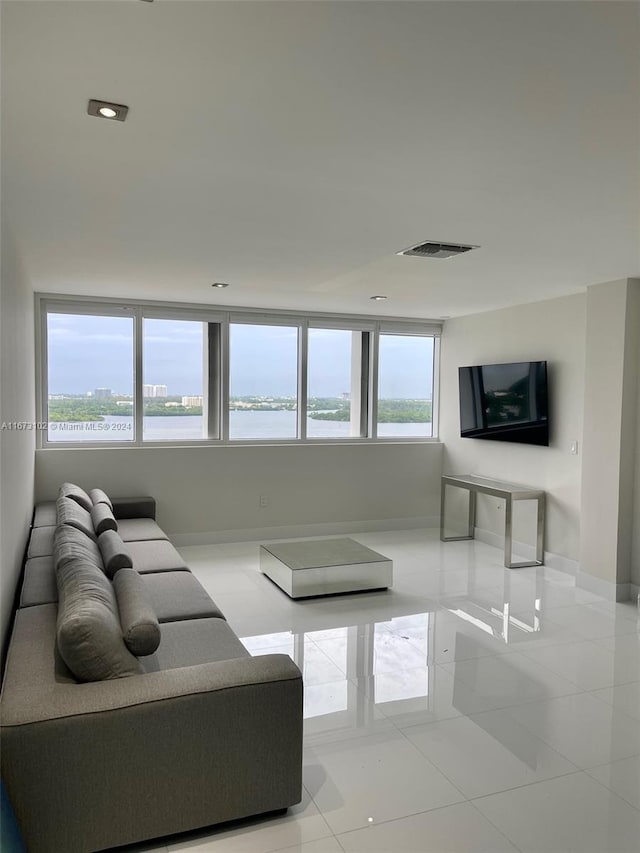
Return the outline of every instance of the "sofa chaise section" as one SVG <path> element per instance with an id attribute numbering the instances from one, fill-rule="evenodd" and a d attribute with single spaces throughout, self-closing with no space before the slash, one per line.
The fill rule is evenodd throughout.
<path id="1" fill-rule="evenodd" d="M 124 498 L 113 501 L 113 515 L 129 540 L 119 545 L 131 555 L 134 569 L 112 564 L 92 537 L 102 540 L 93 513 L 84 509 L 79 532 L 64 495 L 57 516 L 55 502 L 36 506 L 19 604 L 14 623 L 2 689 L 2 776 L 29 853 L 83 853 L 149 840 L 245 817 L 283 809 L 300 801 L 302 789 L 302 677 L 297 665 L 286 655 L 251 656 L 156 522 L 153 498 Z M 66 609 L 68 582 L 76 559 L 96 573 L 105 594 L 113 588 L 140 597 L 159 631 L 159 645 L 130 657 L 135 674 L 119 672 L 100 681 L 75 678 L 63 660 L 73 667 L 66 645 L 56 645 L 60 582 L 62 613 Z M 121 624 L 131 615 L 133 598 L 117 599 Z M 133 585 L 118 583 L 127 571 Z M 61 492 L 77 491 L 73 484 L 63 484 Z M 90 528 L 83 532 L 88 513 Z"/>
<path id="2" fill-rule="evenodd" d="M 18 611 L 4 682 L 3 709 L 3 762 L 5 781 L 29 851 L 48 853 L 82 853 L 163 836 L 287 807 L 300 800 L 301 770 L 302 683 L 299 670 L 287 655 L 249 656 L 186 665 L 203 653 L 204 641 L 192 640 L 192 658 L 188 648 L 175 646 L 168 631 L 163 638 L 165 663 L 173 656 L 181 661 L 178 667 L 105 682 L 76 683 L 55 653 L 56 605 L 42 605 Z M 184 636 L 174 637 L 175 644 L 184 642 Z"/>

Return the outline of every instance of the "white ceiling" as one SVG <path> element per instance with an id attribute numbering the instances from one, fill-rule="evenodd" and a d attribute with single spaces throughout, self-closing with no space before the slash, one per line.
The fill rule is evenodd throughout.
<path id="1" fill-rule="evenodd" d="M 591 284 L 640 274 L 640 46 L 638 4 L 610 2 L 190 2 L 186 0 L 99 2 L 13 2 L 3 2 L 3 205 L 35 290 L 418 317 L 454 316 L 576 292 Z M 448 261 L 398 257 L 394 253 L 424 239 L 480 244 L 478 250 Z M 90 97 L 129 105 L 125 124 L 90 118 L 85 111 Z M 213 280 L 232 283 L 225 292 L 209 288 Z M 372 303 L 369 295 L 388 294 L 388 302 Z"/>

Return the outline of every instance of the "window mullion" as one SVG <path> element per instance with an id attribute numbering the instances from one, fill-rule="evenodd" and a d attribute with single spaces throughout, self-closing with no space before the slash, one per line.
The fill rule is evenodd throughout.
<path id="1" fill-rule="evenodd" d="M 370 354 L 371 353 L 373 332 L 365 332 L 361 334 L 360 343 L 360 364 L 359 387 L 359 437 L 366 438 L 369 434 L 370 426 L 370 418 L 369 401 L 371 396 L 370 385 L 370 376 L 372 369 Z"/>
<path id="2" fill-rule="evenodd" d="M 298 439 L 303 440 L 307 439 L 307 405 L 308 383 L 308 324 L 305 320 L 299 327 L 298 338 L 298 403 L 297 407 L 298 417 L 297 431 Z"/>
<path id="3" fill-rule="evenodd" d="M 206 323 L 207 341 L 205 356 L 205 393 L 203 415 L 205 415 L 206 437 L 210 440 L 219 440 L 221 435 L 221 354 L 222 346 L 221 342 L 222 332 L 221 324 L 216 322 Z"/>
<path id="4" fill-rule="evenodd" d="M 368 428 L 367 437 L 372 438 L 378 438 L 378 425 L 377 421 L 378 411 L 378 388 L 379 366 L 379 325 L 377 325 L 375 330 L 370 337 L 370 349 L 369 358 L 370 372 L 368 386 Z"/>
<path id="5" fill-rule="evenodd" d="M 49 420 L 48 390 L 48 310 L 42 310 L 40 317 L 39 330 L 36 334 L 36 383 L 36 387 L 40 387 L 40 393 L 37 397 L 36 408 L 36 416 L 39 423 Z M 48 428 L 37 432 L 40 447 L 46 446 L 48 442 Z"/>
<path id="6" fill-rule="evenodd" d="M 432 432 L 431 437 L 436 438 L 439 434 L 439 403 L 440 381 L 440 336 L 433 338 L 432 387 L 432 410 L 431 414 L 432 422 Z"/>
<path id="7" fill-rule="evenodd" d="M 220 355 L 219 374 L 220 416 L 220 437 L 224 442 L 229 441 L 229 423 L 230 369 L 230 345 L 229 322 L 229 315 L 226 316 L 220 327 Z"/>
<path id="8" fill-rule="evenodd" d="M 140 446 L 143 442 L 144 409 L 143 390 L 144 377 L 143 372 L 143 315 L 142 308 L 135 309 L 134 328 L 134 425 L 135 445 Z"/>

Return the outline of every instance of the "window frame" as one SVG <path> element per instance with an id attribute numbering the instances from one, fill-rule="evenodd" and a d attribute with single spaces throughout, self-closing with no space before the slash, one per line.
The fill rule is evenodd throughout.
<path id="1" fill-rule="evenodd" d="M 171 309 L 165 306 L 158 307 L 147 304 L 140 304 L 139 332 L 135 339 L 136 361 L 140 366 L 141 382 L 135 382 L 135 404 L 134 408 L 136 424 L 140 413 L 140 433 L 136 430 L 136 435 L 140 434 L 140 445 L 145 447 L 184 444 L 207 445 L 219 441 L 222 431 L 220 416 L 222 411 L 220 378 L 222 370 L 212 372 L 212 353 L 211 326 L 218 326 L 220 330 L 224 321 L 224 313 L 217 311 L 208 312 L 193 310 L 187 307 Z M 205 361 L 207 375 L 203 375 L 203 426 L 206 419 L 207 435 L 199 439 L 176 439 L 169 442 L 161 439 L 144 439 L 144 411 L 143 388 L 145 383 L 144 370 L 144 323 L 145 319 L 154 320 L 170 320 L 197 322 L 207 325 L 206 343 L 207 353 Z M 217 341 L 220 359 L 221 355 L 219 343 L 220 335 L 219 330 Z"/>
<path id="2" fill-rule="evenodd" d="M 355 319 L 351 321 L 332 319 L 318 319 L 314 317 L 308 321 L 305 337 L 305 356 L 303 364 L 305 375 L 305 404 L 304 419 L 305 437 L 311 443 L 329 441 L 339 443 L 354 441 L 358 442 L 371 439 L 371 428 L 370 407 L 373 370 L 372 355 L 376 333 L 376 323 Z M 361 333 L 361 354 L 358 403 L 360 419 L 360 435 L 353 435 L 328 437 L 324 436 L 307 437 L 306 433 L 308 416 L 308 384 L 309 370 L 308 347 L 310 330 L 333 330 L 355 332 Z"/>
<path id="3" fill-rule="evenodd" d="M 376 337 L 375 370 L 375 383 L 372 393 L 375 410 L 370 422 L 374 430 L 374 437 L 377 442 L 392 442 L 400 440 L 411 441 L 439 441 L 439 403 L 440 349 L 440 335 L 430 334 L 425 333 L 424 328 L 419 325 L 406 324 L 401 327 L 392 322 L 384 322 L 379 325 Z M 379 375 L 380 337 L 385 335 L 416 337 L 433 337 L 432 380 L 432 409 L 431 416 L 432 436 L 378 436 L 378 420 L 377 416 L 379 388 Z"/>
<path id="4" fill-rule="evenodd" d="M 234 446 L 352 444 L 439 443 L 438 428 L 441 321 L 308 312 L 287 311 L 139 300 L 98 299 L 93 297 L 37 293 L 36 298 L 36 409 L 38 423 L 48 420 L 48 315 L 54 313 L 112 317 L 132 316 L 133 322 L 134 438 L 127 441 L 50 441 L 46 430 L 37 430 L 37 449 L 170 448 L 180 446 Z M 230 361 L 230 328 L 231 324 L 292 326 L 298 328 L 297 375 L 297 438 L 272 438 L 230 439 L 229 434 Z M 207 370 L 204 385 L 208 424 L 208 436 L 201 439 L 145 440 L 143 436 L 143 319 L 190 320 L 209 324 Z M 342 329 L 367 333 L 368 358 L 362 364 L 361 391 L 366 393 L 366 406 L 361 406 L 362 436 L 307 437 L 308 329 Z M 379 342 L 381 333 L 433 337 L 432 418 L 432 433 L 431 437 L 413 436 L 377 436 L 377 419 Z M 211 326 L 217 327 L 216 336 L 211 336 Z"/>
<path id="5" fill-rule="evenodd" d="M 129 447 L 139 446 L 140 436 L 137 415 L 137 400 L 138 388 L 142 400 L 142 383 L 137 381 L 138 371 L 138 351 L 137 346 L 139 319 L 139 309 L 134 305 L 112 301 L 80 301 L 76 299 L 67 301 L 63 298 L 46 302 L 46 310 L 42 310 L 43 302 L 38 302 L 40 324 L 36 328 L 36 382 L 41 392 L 37 394 L 36 405 L 36 417 L 39 424 L 48 423 L 49 406 L 48 377 L 48 314 L 62 314 L 84 316 L 131 317 L 133 321 L 133 357 L 132 361 L 134 410 L 133 415 L 134 434 L 132 440 L 122 441 L 50 441 L 48 437 L 48 428 L 37 430 L 37 447 L 67 448 L 90 447 L 94 448 Z"/>
<path id="6" fill-rule="evenodd" d="M 297 444 L 306 439 L 306 430 L 303 438 L 301 416 L 303 408 L 306 414 L 306 398 L 303 406 L 301 394 L 302 389 L 306 390 L 306 381 L 302 376 L 302 359 L 306 360 L 307 327 L 305 318 L 299 315 L 281 314 L 264 314 L 256 313 L 249 315 L 244 312 L 233 311 L 229 313 L 226 340 L 226 394 L 223 398 L 223 410 L 225 417 L 225 428 L 220 442 L 232 446 L 263 444 Z M 296 366 L 297 376 L 296 389 L 297 397 L 296 420 L 296 436 L 287 438 L 263 438 L 231 439 L 229 433 L 229 412 L 231 373 L 230 330 L 232 325 L 250 325 L 288 327 L 297 329 L 297 362 Z"/>

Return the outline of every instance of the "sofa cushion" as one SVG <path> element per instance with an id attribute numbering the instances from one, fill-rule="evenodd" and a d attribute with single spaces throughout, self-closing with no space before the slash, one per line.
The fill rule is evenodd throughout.
<path id="1" fill-rule="evenodd" d="M 207 592 L 197 579 L 188 571 L 176 571 L 172 572 L 160 572 L 138 575 L 149 595 L 151 603 L 160 623 L 189 619 L 212 618 L 224 618 L 223 614 L 210 597 Z"/>
<path id="2" fill-rule="evenodd" d="M 123 637 L 125 644 L 134 655 L 149 655 L 156 651 L 159 645 L 161 636 L 159 622 L 151 603 L 150 597 L 141 576 L 133 568 L 124 568 L 117 572 L 113 580 L 113 586 L 116 594 Z"/>
<path id="3" fill-rule="evenodd" d="M 118 531 L 124 541 L 166 540 L 169 538 L 154 520 L 146 518 L 118 519 Z"/>
<path id="4" fill-rule="evenodd" d="M 32 529 L 27 552 L 27 557 L 51 556 L 53 552 L 54 535 L 56 528 L 55 526 L 44 526 Z"/>
<path id="5" fill-rule="evenodd" d="M 94 488 L 89 491 L 89 496 L 91 500 L 93 505 L 106 504 L 113 512 L 113 505 L 111 500 L 109 497 L 102 489 Z"/>
<path id="6" fill-rule="evenodd" d="M 26 561 L 19 607 L 28 607 L 57 602 L 58 594 L 53 556 L 32 557 Z"/>
<path id="7" fill-rule="evenodd" d="M 143 658 L 140 662 L 145 672 L 161 671 L 211 662 L 250 657 L 249 653 L 236 636 L 226 621 L 222 619 L 209 618 L 163 623 L 161 642 L 155 654 Z"/>
<path id="8" fill-rule="evenodd" d="M 111 584 L 102 571 L 86 560 L 79 558 L 63 563 L 57 568 L 57 579 L 59 594 L 57 625 L 57 644 L 60 655 L 77 680 L 87 682 L 119 678 L 140 673 L 142 670 L 138 661 L 127 648 L 123 639 L 115 594 Z"/>
<path id="9" fill-rule="evenodd" d="M 91 517 L 91 513 L 69 497 L 60 496 L 56 502 L 57 508 L 57 519 L 58 525 L 65 524 L 77 528 L 83 532 L 88 536 L 95 540 L 96 536 Z"/>
<path id="10" fill-rule="evenodd" d="M 106 530 L 98 536 L 98 543 L 102 556 L 105 572 L 109 578 L 113 578 L 116 573 L 121 569 L 126 568 L 132 568 L 133 564 L 132 558 L 128 547 L 122 540 L 117 531 L 111 530 Z"/>
<path id="11" fill-rule="evenodd" d="M 188 567 L 174 546 L 168 540 L 147 540 L 138 542 L 130 541 L 126 545 L 131 555 L 134 567 L 140 574 L 171 571 L 187 571 Z"/>
<path id="12" fill-rule="evenodd" d="M 57 516 L 56 501 L 48 501 L 37 504 L 35 508 L 32 527 L 55 526 L 57 522 Z"/>
<path id="13" fill-rule="evenodd" d="M 73 483 L 65 482 L 60 486 L 58 494 L 59 497 L 68 497 L 77 503 L 88 512 L 90 511 L 93 504 L 88 494 L 81 488 Z"/>
<path id="14" fill-rule="evenodd" d="M 99 569 L 103 571 L 103 562 L 100 551 L 94 539 L 86 535 L 82 530 L 66 524 L 61 524 L 55 529 L 53 555 L 55 570 L 62 564 L 72 563 L 75 559 L 84 559 Z"/>
<path id="15" fill-rule="evenodd" d="M 93 506 L 90 514 L 94 530 L 97 536 L 108 530 L 117 531 L 118 526 L 112 511 L 106 504 L 101 503 Z"/>

